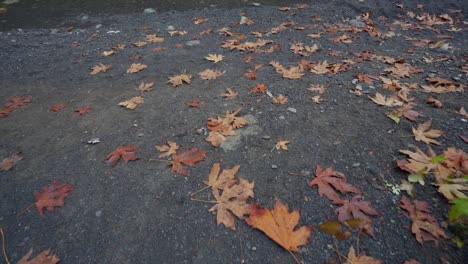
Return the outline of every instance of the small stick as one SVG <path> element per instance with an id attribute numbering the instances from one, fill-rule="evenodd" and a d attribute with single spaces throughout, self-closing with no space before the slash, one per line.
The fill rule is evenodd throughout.
<path id="1" fill-rule="evenodd" d="M 6 242 L 3 230 L 3 228 L 0 228 L 0 232 L 2 239 L 2 247 L 3 253 L 6 263 L 6 264 L 10 264 L 7 254 L 6 249 Z"/>
<path id="2" fill-rule="evenodd" d="M 18 219 L 20 215 L 21 215 L 30 209 L 31 209 L 32 206 L 34 206 L 34 203 L 30 205 L 15 216 L 17 217 Z"/>
<path id="3" fill-rule="evenodd" d="M 196 194 L 205 190 L 210 187 L 212 186 L 208 185 L 203 188 L 195 192 L 190 194 L 190 196 L 194 196 Z"/>
<path id="4" fill-rule="evenodd" d="M 289 250 L 287 250 L 292 256 L 297 264 L 302 264 L 302 262 L 300 262 L 294 254 Z"/>
<path id="5" fill-rule="evenodd" d="M 340 252 L 333 247 L 334 246 L 328 245 L 326 246 L 331 249 L 337 253 L 340 257 L 342 257 L 348 261 L 350 260 Z"/>
<path id="6" fill-rule="evenodd" d="M 203 200 L 191 197 L 191 200 L 194 201 L 202 202 L 209 203 L 213 203 L 217 204 L 218 202 L 217 201 L 213 201 Z"/>

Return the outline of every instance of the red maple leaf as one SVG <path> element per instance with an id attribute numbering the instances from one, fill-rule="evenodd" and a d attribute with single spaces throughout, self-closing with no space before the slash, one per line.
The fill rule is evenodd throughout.
<path id="1" fill-rule="evenodd" d="M 186 165 L 193 167 L 195 166 L 195 164 L 204 160 L 206 156 L 206 152 L 202 150 L 196 148 L 192 148 L 184 151 L 180 154 L 174 154 L 173 156 L 173 160 L 171 161 L 170 162 L 172 166 L 172 172 L 175 172 L 184 176 L 188 176 L 188 172 Z"/>
<path id="2" fill-rule="evenodd" d="M 75 113 L 70 117 L 76 117 L 81 116 L 86 114 L 92 110 L 92 106 L 91 105 L 87 105 L 85 106 L 74 110 Z"/>
<path id="3" fill-rule="evenodd" d="M 56 207 L 63 206 L 65 202 L 64 199 L 70 191 L 74 189 L 74 185 L 65 184 L 60 181 L 54 181 L 51 185 L 43 187 L 42 192 L 34 192 L 35 205 L 40 215 L 43 216 L 44 214 L 44 209 L 51 211 L 49 212 L 54 212 Z"/>
<path id="4" fill-rule="evenodd" d="M 309 183 L 309 187 L 310 186 L 318 185 L 320 197 L 324 195 L 336 204 L 342 204 L 342 200 L 336 190 L 342 193 L 347 193 L 352 192 L 358 194 L 362 193 L 360 189 L 351 184 L 347 182 L 343 173 L 335 171 L 331 166 L 324 171 L 321 165 L 317 165 L 315 174 L 315 178 Z"/>
<path id="5" fill-rule="evenodd" d="M 128 163 L 128 161 L 133 161 L 138 159 L 138 158 L 135 152 L 138 148 L 134 146 L 119 146 L 118 148 L 108 155 L 106 157 L 105 163 L 115 166 L 121 158 L 126 162 L 124 163 Z"/>
<path id="6" fill-rule="evenodd" d="M 57 105 L 53 105 L 49 107 L 48 111 L 52 112 L 56 112 L 61 110 L 66 106 L 63 104 L 55 104 Z"/>
<path id="7" fill-rule="evenodd" d="M 4 107 L 12 109 L 14 109 L 20 106 L 26 105 L 32 101 L 32 97 L 30 96 L 25 97 L 19 96 L 12 96 L 14 97 L 10 97 L 6 103 L 5 102 Z"/>
<path id="8" fill-rule="evenodd" d="M 350 200 L 343 200 L 343 204 L 335 210 L 338 214 L 338 220 L 343 223 L 346 223 L 347 220 L 354 219 L 359 219 L 365 221 L 365 224 L 361 227 L 365 232 L 371 236 L 374 236 L 373 229 L 371 225 L 372 221 L 368 216 L 380 216 L 380 214 L 371 206 L 369 201 L 362 201 L 360 195 L 356 195 Z"/>
<path id="9" fill-rule="evenodd" d="M 184 103 L 188 106 L 191 107 L 199 108 L 202 105 L 204 105 L 204 101 L 203 103 L 199 98 L 194 98 L 192 101 Z"/>
<path id="10" fill-rule="evenodd" d="M 12 109 L 8 108 L 2 108 L 4 109 L 0 109 L 0 118 L 5 117 L 9 115 L 11 113 Z"/>

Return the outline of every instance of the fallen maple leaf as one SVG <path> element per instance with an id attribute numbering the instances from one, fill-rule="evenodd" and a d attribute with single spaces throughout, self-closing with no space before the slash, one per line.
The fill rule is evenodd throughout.
<path id="1" fill-rule="evenodd" d="M 323 94 L 325 93 L 327 88 L 325 86 L 321 85 L 310 85 L 310 87 L 306 89 L 313 92 L 318 92 L 319 94 Z"/>
<path id="2" fill-rule="evenodd" d="M 315 95 L 317 96 L 311 96 L 310 98 L 312 101 L 313 102 L 317 104 L 321 104 L 321 103 L 326 101 L 327 100 L 320 97 L 322 96 L 318 95 Z"/>
<path id="3" fill-rule="evenodd" d="M 293 229 L 298 225 L 300 218 L 299 209 L 289 213 L 289 207 L 277 200 L 274 206 L 273 210 L 261 208 L 257 205 L 251 206 L 248 212 L 250 216 L 244 220 L 249 224 L 249 225 L 262 231 L 270 238 L 288 251 L 300 252 L 298 247 L 307 244 L 309 237 L 311 236 L 312 226 L 303 226 L 296 230 Z"/>
<path id="4" fill-rule="evenodd" d="M 365 252 L 362 252 L 357 255 L 353 246 L 351 246 L 348 253 L 347 258 L 346 264 L 379 264 L 383 262 L 379 260 L 366 255 Z"/>
<path id="5" fill-rule="evenodd" d="M 270 64 L 271 65 L 275 68 L 276 72 L 281 74 L 284 78 L 291 79 L 296 79 L 301 78 L 304 74 L 304 69 L 300 66 L 295 67 L 291 67 L 288 69 L 281 65 L 279 62 L 275 61 L 271 61 Z"/>
<path id="6" fill-rule="evenodd" d="M 433 106 L 438 108 L 442 107 L 442 102 L 432 97 L 426 98 L 425 102 L 433 105 Z"/>
<path id="7" fill-rule="evenodd" d="M 43 216 L 44 214 L 44 209 L 51 211 L 49 212 L 54 212 L 56 207 L 60 207 L 64 205 L 65 202 L 64 199 L 68 194 L 68 193 L 74 189 L 74 185 L 65 184 L 60 181 L 54 181 L 51 185 L 43 187 L 42 192 L 34 192 L 35 205 L 40 215 Z"/>
<path id="8" fill-rule="evenodd" d="M 127 69 L 127 73 L 136 73 L 140 71 L 142 71 L 142 70 L 147 68 L 147 65 L 139 63 L 134 63 Z"/>
<path id="9" fill-rule="evenodd" d="M 22 97 L 24 96 L 14 96 L 9 98 L 8 98 L 7 102 L 4 105 L 5 108 L 8 108 L 12 110 L 18 107 L 23 106 L 31 102 L 32 101 L 32 97 L 30 96 Z"/>
<path id="10" fill-rule="evenodd" d="M 220 163 L 214 163 L 211 169 L 210 173 L 208 177 L 208 181 L 203 181 L 203 183 L 207 185 L 212 187 L 213 190 L 223 190 L 230 187 L 235 184 L 236 184 L 237 180 L 236 181 L 235 175 L 238 171 L 240 169 L 240 165 L 237 165 L 230 169 L 224 169 L 221 173 Z"/>
<path id="11" fill-rule="evenodd" d="M 233 99 L 237 97 L 238 93 L 239 92 L 236 92 L 230 88 L 226 88 L 227 92 L 223 93 L 222 93 L 219 95 L 227 99 Z"/>
<path id="12" fill-rule="evenodd" d="M 343 223 L 347 220 L 352 219 L 359 219 L 364 220 L 371 223 L 373 221 L 367 215 L 374 216 L 379 216 L 380 214 L 371 206 L 369 201 L 361 201 L 361 195 L 356 195 L 350 200 L 343 200 L 341 206 L 335 210 L 338 214 L 338 220 Z"/>
<path id="13" fill-rule="evenodd" d="M 199 73 L 200 78 L 206 80 L 213 80 L 217 79 L 217 78 L 225 73 L 225 71 L 222 71 L 224 72 L 217 70 L 207 69 Z"/>
<path id="14" fill-rule="evenodd" d="M 256 72 L 255 70 L 247 69 L 244 74 L 245 77 L 250 80 L 255 80 L 256 78 Z"/>
<path id="15" fill-rule="evenodd" d="M 57 105 L 53 105 L 49 107 L 48 111 L 52 112 L 56 112 L 61 110 L 66 106 L 63 104 L 55 104 Z"/>
<path id="16" fill-rule="evenodd" d="M 365 74 L 360 74 L 356 75 L 356 76 L 359 81 L 360 82 L 364 82 L 370 85 L 373 85 L 373 81 L 376 80 L 378 80 L 378 78 L 371 75 Z"/>
<path id="17" fill-rule="evenodd" d="M 288 101 L 288 97 L 280 94 L 281 95 L 275 96 L 272 98 L 272 102 L 275 104 L 286 104 Z"/>
<path id="18" fill-rule="evenodd" d="M 190 107 L 195 107 L 197 108 L 204 104 L 204 102 L 203 102 L 198 98 L 194 98 L 193 100 L 189 102 L 185 102 L 186 105 Z"/>
<path id="19" fill-rule="evenodd" d="M 331 167 L 324 170 L 321 165 L 317 165 L 315 175 L 315 177 L 309 184 L 310 187 L 317 185 L 319 189 L 319 195 L 322 196 L 324 195 L 334 203 L 337 204 L 342 204 L 343 201 L 335 190 L 336 190 L 342 193 L 348 193 L 350 192 L 358 194 L 362 193 L 360 189 L 351 184 L 347 182 L 344 174 L 336 171 Z"/>
<path id="20" fill-rule="evenodd" d="M 206 152 L 202 150 L 196 148 L 192 148 L 184 151 L 180 154 L 176 154 L 172 155 L 173 159 L 170 163 L 172 166 L 172 172 L 175 173 L 173 172 L 180 174 L 184 176 L 188 176 L 188 171 L 185 165 L 187 165 L 193 167 L 195 166 L 195 164 L 204 160 L 206 156 Z"/>
<path id="21" fill-rule="evenodd" d="M 173 87 L 176 87 L 183 84 L 185 81 L 185 83 L 190 84 L 191 80 L 191 75 L 185 74 L 180 74 L 175 76 L 169 77 L 169 81 L 166 83 L 170 83 Z"/>
<path id="22" fill-rule="evenodd" d="M 71 117 L 76 117 L 81 116 L 86 114 L 92 110 L 92 106 L 91 105 L 87 105 L 85 106 L 74 110 L 74 114 L 71 115 Z"/>
<path id="23" fill-rule="evenodd" d="M 141 93 L 148 92 L 152 90 L 154 85 L 154 82 L 149 83 L 141 82 L 141 83 L 138 88 L 135 89 Z"/>
<path id="24" fill-rule="evenodd" d="M 221 194 L 219 194 L 219 190 L 213 188 L 213 193 L 218 204 L 209 209 L 209 211 L 217 211 L 217 223 L 218 225 L 222 223 L 227 227 L 233 229 L 231 230 L 236 230 L 234 222 L 233 214 L 239 218 L 243 219 L 245 215 L 249 213 L 249 209 L 250 205 L 246 203 L 250 197 L 254 197 L 253 189 L 254 187 L 254 182 L 250 183 L 246 180 L 241 178 L 238 184 L 235 184 L 228 187 L 224 188 Z"/>
<path id="25" fill-rule="evenodd" d="M 209 54 L 208 56 L 204 57 L 206 60 L 211 61 L 215 63 L 221 62 L 224 58 L 224 56 L 223 55 L 213 54 Z"/>
<path id="26" fill-rule="evenodd" d="M 330 38 L 329 40 L 333 41 L 331 42 L 340 43 L 338 42 L 347 43 L 352 43 L 352 39 L 349 35 L 345 34 L 344 35 L 334 38 Z"/>
<path id="27" fill-rule="evenodd" d="M 411 201 L 407 196 L 403 196 L 400 201 L 401 202 L 400 207 L 407 211 L 409 217 L 412 221 L 411 231 L 415 236 L 417 241 L 421 244 L 426 241 L 434 241 L 437 245 L 440 238 L 448 238 L 443 230 L 439 226 L 436 220 L 430 213 L 427 202 L 417 200 Z"/>
<path id="28" fill-rule="evenodd" d="M 452 182 L 448 181 L 443 183 L 438 183 L 438 192 L 443 194 L 449 201 L 451 201 L 457 198 L 464 198 L 468 197 L 462 192 L 464 191 L 468 191 L 468 180 L 463 178 L 461 179 L 452 179 Z"/>
<path id="29" fill-rule="evenodd" d="M 175 154 L 177 154 L 176 153 L 179 148 L 179 147 L 176 142 L 171 141 L 167 141 L 167 145 L 156 146 L 155 148 L 159 151 L 162 152 L 166 152 L 161 154 L 157 157 L 160 158 L 168 157 Z"/>
<path id="30" fill-rule="evenodd" d="M 157 34 L 148 34 L 150 35 L 146 35 L 145 38 L 146 42 L 151 43 L 159 43 L 164 42 L 164 37 L 156 35 Z"/>
<path id="31" fill-rule="evenodd" d="M 108 155 L 106 157 L 105 162 L 110 165 L 115 166 L 121 158 L 126 162 L 124 163 L 128 163 L 128 161 L 133 161 L 138 159 L 137 155 L 135 152 L 138 148 L 134 146 L 119 146 L 118 148 Z"/>
<path id="32" fill-rule="evenodd" d="M 417 129 L 413 128 L 412 129 L 416 141 L 422 141 L 428 144 L 432 143 L 438 145 L 442 145 L 437 141 L 433 139 L 440 137 L 442 134 L 443 136 L 443 131 L 439 130 L 432 129 L 428 130 L 432 123 L 432 120 L 428 120 L 427 122 L 418 125 Z"/>
<path id="33" fill-rule="evenodd" d="M 92 75 L 94 75 L 101 72 L 105 72 L 113 66 L 111 64 L 105 65 L 101 63 L 98 64 L 91 68 L 92 71 L 89 73 Z"/>
<path id="34" fill-rule="evenodd" d="M 276 143 L 274 147 L 275 148 L 278 150 L 282 149 L 287 151 L 288 149 L 287 143 L 288 145 L 289 143 L 289 141 L 284 140 L 280 140 L 277 142 Z"/>
<path id="35" fill-rule="evenodd" d="M 191 20 L 196 24 L 196 25 L 207 22 L 209 20 L 206 18 L 200 17 L 196 17 Z"/>
<path id="36" fill-rule="evenodd" d="M 18 161 L 23 160 L 23 156 L 19 155 L 21 154 L 19 153 L 11 155 L 11 156 L 4 159 L 0 162 L 0 169 L 3 171 L 8 171 L 12 169 Z"/>
<path id="37" fill-rule="evenodd" d="M 404 105 L 403 104 L 403 102 L 402 102 L 397 99 L 393 97 L 389 97 L 387 98 L 383 95 L 377 92 L 374 98 L 369 96 L 368 97 L 374 102 L 379 105 L 387 106 L 391 107 Z"/>
<path id="38" fill-rule="evenodd" d="M 139 96 L 137 96 L 125 101 L 123 101 L 118 104 L 120 106 L 126 107 L 128 109 L 133 110 L 140 104 L 144 103 L 144 101 L 143 97 Z"/>
<path id="39" fill-rule="evenodd" d="M 0 109 L 0 118 L 8 116 L 12 111 L 12 109 L 8 108 L 2 108 L 4 109 Z"/>
<path id="40" fill-rule="evenodd" d="M 55 264 L 59 263 L 60 260 L 56 255 L 52 254 L 50 249 L 47 249 L 43 251 L 38 255 L 34 258 L 30 259 L 31 256 L 33 252 L 33 249 L 31 248 L 26 255 L 25 255 L 19 260 L 17 264 Z"/>
<path id="41" fill-rule="evenodd" d="M 265 93 L 266 91 L 266 86 L 263 84 L 257 84 L 256 86 L 250 89 L 251 92 L 256 93 Z"/>

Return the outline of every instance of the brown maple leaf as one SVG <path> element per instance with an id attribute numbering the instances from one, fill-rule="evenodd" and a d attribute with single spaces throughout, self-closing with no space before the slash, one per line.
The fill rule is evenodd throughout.
<path id="1" fill-rule="evenodd" d="M 288 97 L 280 94 L 281 95 L 275 96 L 272 98 L 272 102 L 275 104 L 286 104 L 288 101 Z"/>
<path id="2" fill-rule="evenodd" d="M 146 35 L 145 38 L 146 42 L 151 43 L 159 43 L 164 42 L 164 37 L 156 35 L 157 34 L 148 34 L 150 35 Z"/>
<path id="3" fill-rule="evenodd" d="M 141 82 L 141 83 L 138 88 L 135 89 L 140 92 L 142 95 L 144 92 L 148 92 L 152 90 L 154 85 L 154 82 L 149 83 Z"/>
<path id="4" fill-rule="evenodd" d="M 60 262 L 60 260 L 56 255 L 52 254 L 50 249 L 47 249 L 43 251 L 38 255 L 35 257 L 31 259 L 30 258 L 33 252 L 33 249 L 31 248 L 26 255 L 25 255 L 19 260 L 17 264 L 56 264 Z"/>
<path id="5" fill-rule="evenodd" d="M 317 85 L 310 85 L 310 87 L 306 89 L 313 92 L 318 92 L 319 94 L 323 94 L 325 93 L 327 88 L 324 86 L 319 84 Z"/>
<path id="6" fill-rule="evenodd" d="M 179 147 L 176 142 L 171 141 L 167 141 L 167 145 L 156 146 L 155 148 L 159 151 L 162 152 L 166 152 L 161 154 L 157 157 L 160 158 L 168 157 L 175 154 L 177 154 L 176 153 L 179 148 Z"/>
<path id="7" fill-rule="evenodd" d="M 10 171 L 15 165 L 18 161 L 23 160 L 23 156 L 21 156 L 21 153 L 17 153 L 12 155 L 11 156 L 4 159 L 0 162 L 0 169 L 3 171 Z"/>
<path id="8" fill-rule="evenodd" d="M 144 101 L 143 97 L 139 96 L 137 96 L 128 100 L 120 102 L 118 105 L 121 106 L 125 107 L 128 109 L 133 110 L 140 104 L 144 103 Z"/>
<path id="9" fill-rule="evenodd" d="M 351 36 L 350 36 L 346 34 L 343 35 L 335 38 L 330 38 L 329 40 L 333 41 L 331 42 L 340 43 L 338 42 L 347 43 L 352 43 L 352 39 Z"/>
<path id="10" fill-rule="evenodd" d="M 137 155 L 135 152 L 138 148 L 134 146 L 119 146 L 118 148 L 108 155 L 106 157 L 105 162 L 113 166 L 117 165 L 117 164 L 121 158 L 127 163 L 130 161 L 133 161 L 138 159 Z"/>
<path id="11" fill-rule="evenodd" d="M 338 220 L 343 223 L 347 220 L 352 219 L 359 219 L 364 220 L 370 223 L 373 221 L 367 216 L 379 216 L 380 214 L 371 206 L 369 201 L 362 201 L 360 195 L 356 195 L 350 200 L 343 200 L 341 206 L 334 211 L 338 213 Z"/>
<path id="12" fill-rule="evenodd" d="M 360 74 L 356 75 L 356 76 L 359 81 L 360 82 L 364 82 L 370 85 L 373 85 L 373 81 L 376 80 L 378 80 L 378 78 L 371 75 L 365 74 Z"/>
<path id="13" fill-rule="evenodd" d="M 239 92 L 236 92 L 230 88 L 227 88 L 225 93 L 222 93 L 219 95 L 227 99 L 233 99 L 237 97 L 238 93 Z"/>
<path id="14" fill-rule="evenodd" d="M 327 100 L 323 98 L 322 99 L 320 95 L 315 95 L 317 96 L 311 96 L 310 98 L 312 101 L 313 102 L 317 104 L 321 104 L 321 103 L 326 101 Z"/>
<path id="15" fill-rule="evenodd" d="M 270 238 L 288 251 L 300 252 L 299 246 L 307 244 L 312 231 L 312 226 L 303 226 L 295 230 L 294 230 L 298 224 L 300 219 L 299 209 L 289 213 L 289 207 L 277 200 L 274 206 L 273 210 L 261 208 L 257 205 L 251 206 L 248 212 L 250 216 L 244 220 L 249 224 L 249 225 L 262 231 Z"/>
<path id="16" fill-rule="evenodd" d="M 312 63 L 307 66 L 310 68 L 309 71 L 316 74 L 324 74 L 331 73 L 330 66 L 326 60 L 325 61 L 317 63 Z"/>
<path id="17" fill-rule="evenodd" d="M 412 129 L 416 141 L 422 141 L 428 144 L 432 143 L 437 145 L 441 145 L 441 143 L 433 139 L 440 137 L 442 134 L 443 136 L 443 131 L 434 129 L 429 129 L 432 123 L 432 120 L 428 120 L 427 122 L 418 125 L 417 129 L 413 128 Z"/>
<path id="18" fill-rule="evenodd" d="M 214 70 L 210 69 L 207 69 L 199 73 L 200 78 L 206 80 L 213 80 L 217 79 L 217 78 L 225 73 L 225 71 Z"/>
<path id="19" fill-rule="evenodd" d="M 421 244 L 426 241 L 434 241 L 437 245 L 440 238 L 448 238 L 443 230 L 439 226 L 436 220 L 430 213 L 427 202 L 416 200 L 411 201 L 407 196 L 403 196 L 400 201 L 401 202 L 400 207 L 407 211 L 409 217 L 412 221 L 411 231 L 415 236 L 417 241 Z"/>
<path id="20" fill-rule="evenodd" d="M 247 69 L 244 74 L 245 77 L 250 80 L 255 80 L 256 78 L 256 71 L 251 69 Z"/>
<path id="21" fill-rule="evenodd" d="M 193 100 L 189 102 L 185 102 L 186 105 L 190 107 L 194 107 L 198 108 L 203 105 L 204 105 L 204 101 L 203 103 L 199 98 L 194 98 Z"/>
<path id="22" fill-rule="evenodd" d="M 213 188 L 213 193 L 218 204 L 209 209 L 209 211 L 217 211 L 217 223 L 218 225 L 222 223 L 227 227 L 233 229 L 231 230 L 236 230 L 234 222 L 234 217 L 231 215 L 233 214 L 239 218 L 243 219 L 245 215 L 249 213 L 249 209 L 250 205 L 246 203 L 250 197 L 254 197 L 253 189 L 254 187 L 254 182 L 250 183 L 246 180 L 241 178 L 238 184 L 235 184 L 228 187 L 224 188 L 221 194 L 219 194 L 219 190 Z"/>
<path id="23" fill-rule="evenodd" d="M 92 110 L 92 106 L 90 105 L 86 105 L 86 106 L 79 108 L 78 108 L 74 110 L 74 114 L 71 115 L 71 117 L 76 117 L 84 115 L 88 113 Z"/>
<path id="24" fill-rule="evenodd" d="M 431 104 L 435 107 L 438 108 L 442 107 L 442 103 L 441 101 L 436 99 L 437 98 L 430 97 L 425 99 L 426 103 Z"/>
<path id="25" fill-rule="evenodd" d="M 220 163 L 214 163 L 211 169 L 210 173 L 208 177 L 208 181 L 203 181 L 203 183 L 207 185 L 212 187 L 213 190 L 223 190 L 230 187 L 235 184 L 236 184 L 237 180 L 236 181 L 235 175 L 238 171 L 240 169 L 240 165 L 237 165 L 230 169 L 224 169 L 221 173 Z"/>
<path id="26" fill-rule="evenodd" d="M 170 77 L 169 76 L 169 81 L 166 83 L 170 83 L 173 87 L 176 87 L 183 84 L 184 82 L 188 84 L 190 84 L 191 80 L 191 75 L 185 74 L 179 74 L 181 75 L 177 75 Z"/>
<path id="27" fill-rule="evenodd" d="M 292 79 L 296 79 L 301 78 L 304 74 L 304 69 L 300 66 L 295 67 L 291 67 L 288 69 L 281 65 L 279 62 L 275 61 L 271 61 L 270 64 L 271 65 L 275 68 L 276 72 L 282 75 L 284 77 L 282 78 Z"/>
<path id="28" fill-rule="evenodd" d="M 280 140 L 278 141 L 277 141 L 274 147 L 275 148 L 278 150 L 282 149 L 287 151 L 288 149 L 287 143 L 288 145 L 289 143 L 289 141 L 284 140 Z"/>
<path id="29" fill-rule="evenodd" d="M 206 152 L 202 150 L 196 148 L 192 148 L 184 151 L 180 154 L 176 154 L 172 155 L 173 159 L 170 163 L 172 166 L 172 172 L 180 174 L 184 176 L 188 176 L 188 171 L 185 165 L 193 167 L 195 167 L 195 164 L 204 160 L 206 156 Z"/>
<path id="30" fill-rule="evenodd" d="M 250 89 L 251 92 L 256 93 L 266 93 L 266 86 L 263 84 L 257 84 L 256 86 Z"/>
<path id="31" fill-rule="evenodd" d="M 383 262 L 382 261 L 366 255 L 365 252 L 362 252 L 357 255 L 353 246 L 351 246 L 348 253 L 347 258 L 347 260 L 345 264 L 380 264 Z"/>
<path id="32" fill-rule="evenodd" d="M 351 184 L 347 182 L 344 174 L 336 171 L 331 167 L 324 170 L 321 165 L 317 165 L 315 175 L 315 177 L 309 184 L 310 187 L 317 185 L 319 189 L 319 195 L 322 196 L 324 195 L 334 203 L 337 204 L 342 204 L 343 201 L 338 194 L 336 190 L 342 193 L 348 193 L 350 192 L 358 194 L 362 193 L 360 189 Z"/>
<path id="33" fill-rule="evenodd" d="M 62 104 L 58 104 L 50 106 L 48 109 L 48 111 L 52 112 L 56 112 L 61 110 L 66 106 L 63 103 Z"/>
<path id="34" fill-rule="evenodd" d="M 147 68 L 147 65 L 140 63 L 134 63 L 127 69 L 127 73 L 136 73 L 143 70 Z"/>
<path id="35" fill-rule="evenodd" d="M 105 65 L 101 63 L 100 63 L 97 65 L 92 67 L 91 70 L 93 70 L 89 73 L 92 75 L 93 75 L 97 74 L 101 72 L 105 72 L 113 66 L 111 64 Z"/>
<path id="36" fill-rule="evenodd" d="M 54 181 L 51 185 L 43 187 L 42 192 L 34 192 L 35 205 L 40 215 L 43 216 L 44 214 L 44 209 L 51 211 L 49 212 L 54 212 L 56 207 L 60 207 L 64 205 L 65 201 L 64 199 L 68 194 L 68 193 L 74 189 L 74 185 L 65 184 L 60 181 Z"/>
<path id="37" fill-rule="evenodd" d="M 193 23 L 197 25 L 207 22 L 209 20 L 206 18 L 200 17 L 196 17 L 192 19 Z"/>
<path id="38" fill-rule="evenodd" d="M 383 95 L 377 92 L 375 97 L 374 98 L 369 96 L 368 97 L 375 103 L 379 105 L 391 107 L 404 105 L 402 104 L 404 103 L 400 101 L 394 97 L 390 96 L 387 98 Z"/>

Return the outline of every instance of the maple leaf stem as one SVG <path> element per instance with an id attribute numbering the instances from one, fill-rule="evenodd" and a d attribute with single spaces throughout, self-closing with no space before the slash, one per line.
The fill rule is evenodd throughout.
<path id="1" fill-rule="evenodd" d="M 3 230 L 3 228 L 0 228 L 0 232 L 2 239 L 2 248 L 3 254 L 6 264 L 10 264 L 7 254 L 6 249 L 6 243 L 5 236 Z"/>
<path id="2" fill-rule="evenodd" d="M 191 197 L 191 200 L 194 201 L 202 202 L 207 203 L 212 203 L 216 204 L 219 202 L 215 201 L 212 201 L 199 199 Z"/>
<path id="3" fill-rule="evenodd" d="M 289 172 L 288 175 L 293 176 L 298 176 L 310 178 L 316 178 L 312 176 L 307 174 L 301 173 L 297 173 Z"/>
<path id="4" fill-rule="evenodd" d="M 351 263 L 351 261 L 344 255 L 336 249 L 331 245 L 328 245 L 326 246 L 336 252 L 339 256 L 345 259 L 349 262 Z"/>
<path id="5" fill-rule="evenodd" d="M 190 196 L 194 196 L 194 195 L 203 191 L 209 188 L 210 187 L 212 186 L 209 185 L 205 186 L 205 187 L 190 194 Z"/>
<path id="6" fill-rule="evenodd" d="M 297 264 L 302 264 L 302 262 L 298 260 L 296 256 L 289 250 L 287 250 L 291 255 L 294 259 Z"/>
<path id="7" fill-rule="evenodd" d="M 34 205 L 34 203 L 31 204 L 27 207 L 21 211 L 21 212 L 16 215 L 16 216 L 18 220 L 19 216 L 30 210 Z"/>

